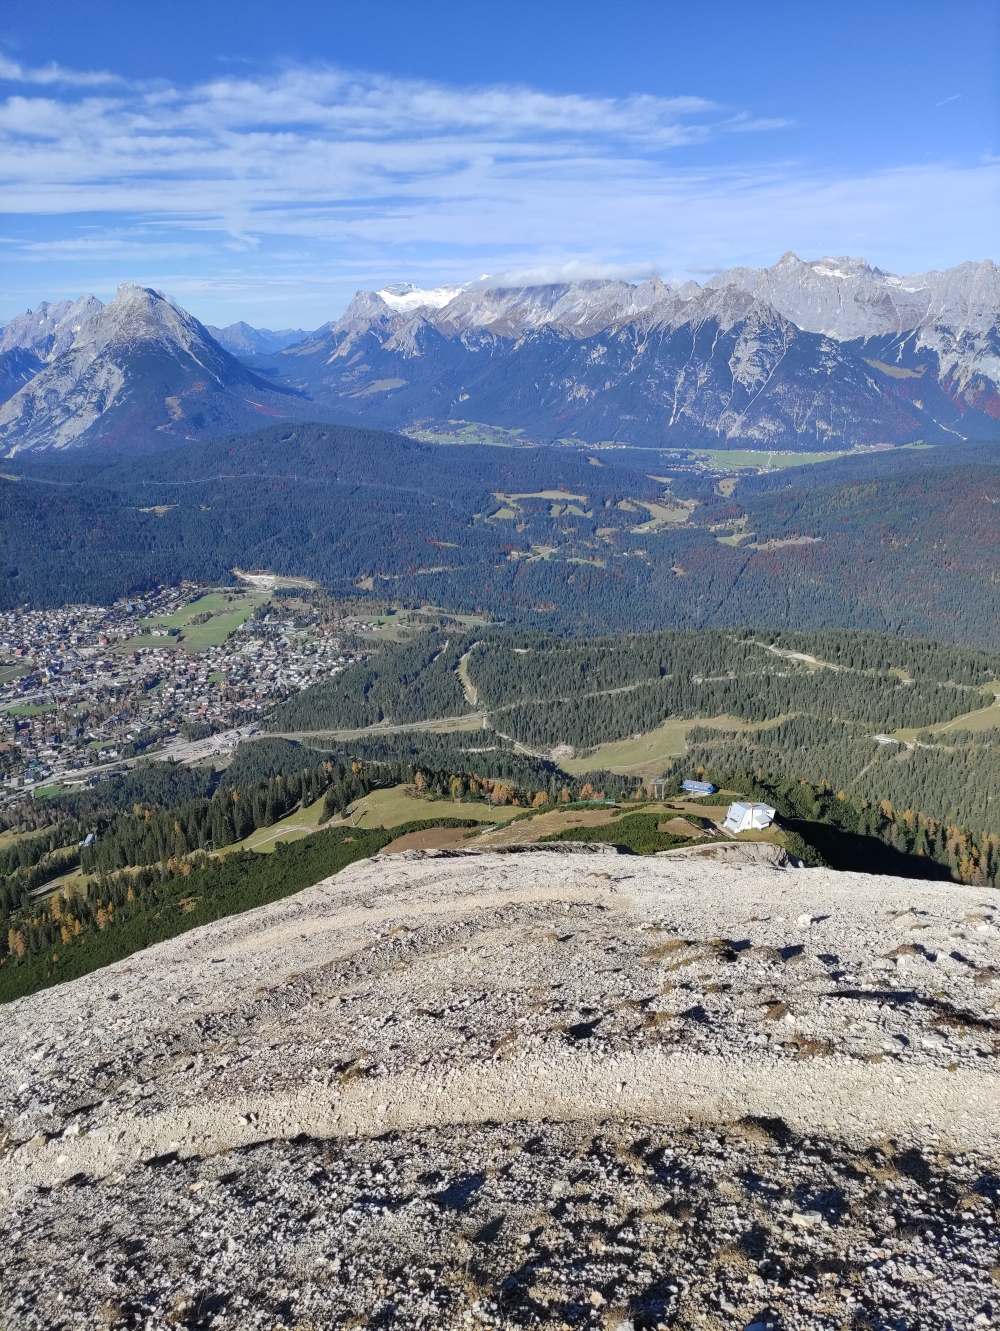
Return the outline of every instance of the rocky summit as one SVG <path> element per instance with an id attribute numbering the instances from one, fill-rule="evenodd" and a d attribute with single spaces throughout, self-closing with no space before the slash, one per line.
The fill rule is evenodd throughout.
<path id="1" fill-rule="evenodd" d="M 3 1327 L 503 1328 L 972 1328 L 1000 1320 L 1000 1255 L 997 1248 L 1000 1010 L 1000 912 L 990 889 L 710 858 L 620 855 L 608 847 L 383 854 L 278 903 L 206 926 L 82 979 L 5 1007 L 6 1056 L 0 1071 Z"/>
<path id="2" fill-rule="evenodd" d="M 214 340 L 203 325 L 157 290 L 125 283 L 107 306 L 90 297 L 72 304 L 45 305 L 15 320 L 0 332 L 0 385 L 7 399 L 0 406 L 0 450 L 9 458 L 24 450 L 59 450 L 97 444 L 128 454 L 164 448 L 238 428 L 249 429 L 268 419 L 317 414 L 296 393 L 261 380 Z"/>

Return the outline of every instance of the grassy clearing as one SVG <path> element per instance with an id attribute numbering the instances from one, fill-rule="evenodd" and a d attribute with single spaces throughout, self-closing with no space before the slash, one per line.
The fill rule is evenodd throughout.
<path id="1" fill-rule="evenodd" d="M 23 676 L 31 673 L 31 665 L 22 661 L 23 662 L 7 663 L 0 665 L 0 686 Z"/>
<path id="2" fill-rule="evenodd" d="M 238 590 L 230 593 L 215 592 L 206 594 L 169 615 L 151 618 L 141 622 L 146 627 L 170 627 L 182 629 L 182 646 L 195 653 L 209 646 L 219 645 L 248 619 L 257 607 L 271 600 L 268 593 Z M 213 617 L 201 624 L 190 624 L 192 619 L 203 614 L 209 614 Z M 142 638 L 144 645 L 150 645 L 147 639 Z"/>
<path id="3" fill-rule="evenodd" d="M 56 710 L 55 702 L 46 704 L 30 705 L 13 705 L 4 709 L 10 716 L 32 717 Z"/>
<path id="4" fill-rule="evenodd" d="M 88 884 L 92 881 L 92 875 L 85 875 L 77 865 L 72 869 L 48 881 L 34 894 L 33 899 L 41 903 L 46 901 L 58 891 L 62 891 L 67 897 L 78 891 L 85 892 Z"/>
<path id="5" fill-rule="evenodd" d="M 637 775 L 647 780 L 658 775 L 668 760 L 685 753 L 685 736 L 695 725 L 730 730 L 757 729 L 777 725 L 786 718 L 782 717 L 752 725 L 734 717 L 721 715 L 716 717 L 689 719 L 669 719 L 654 731 L 625 740 L 610 742 L 600 745 L 588 756 L 561 760 L 560 765 L 573 776 L 603 768 L 622 775 Z"/>
<path id="6" fill-rule="evenodd" d="M 398 642 L 410 639 L 416 634 L 426 631 L 429 626 L 429 619 L 444 618 L 460 625 L 467 630 L 486 625 L 489 621 L 477 616 L 460 614 L 436 606 L 422 606 L 418 612 L 401 608 L 391 609 L 385 614 L 376 614 L 366 617 L 367 623 L 374 627 L 361 630 L 359 635 L 366 638 Z"/>
<path id="7" fill-rule="evenodd" d="M 52 832 L 50 827 L 32 829 L 24 831 L 8 830 L 0 832 L 0 849 L 41 836 L 47 836 Z"/>
<path id="8" fill-rule="evenodd" d="M 732 450 L 692 450 L 692 455 L 697 458 L 707 458 L 712 466 L 722 469 L 769 469 L 793 467 L 824 463 L 845 455 L 846 450 L 834 452 L 803 452 Z"/>
<path id="9" fill-rule="evenodd" d="M 455 802 L 451 800 L 415 795 L 412 787 L 402 785 L 389 789 L 376 791 L 356 803 L 355 825 L 368 829 L 380 826 L 391 827 L 416 820 L 449 817 L 473 820 L 484 823 L 494 823 L 507 821 L 525 810 L 512 806 L 500 806 L 490 809 L 486 802 Z"/>
<path id="10" fill-rule="evenodd" d="M 994 697 L 994 701 L 988 705 L 968 712 L 939 725 L 921 728 L 907 728 L 898 730 L 892 733 L 892 737 L 906 743 L 913 743 L 922 729 L 926 729 L 936 736 L 947 736 L 948 732 L 968 731 L 976 733 L 1000 727 L 1000 697 Z M 993 696 L 998 685 L 991 683 L 984 687 L 983 692 Z"/>
<path id="11" fill-rule="evenodd" d="M 272 852 L 278 843 L 298 840 L 315 832 L 319 829 L 323 813 L 324 800 L 323 796 L 311 805 L 293 812 L 271 826 L 258 828 L 241 842 L 225 847 L 222 852 L 227 854 L 235 850 L 252 850 L 264 853 Z M 339 820 L 334 820 L 330 825 L 339 825 Z"/>
<path id="12" fill-rule="evenodd" d="M 145 626 L 154 626 L 182 628 L 194 615 L 202 613 L 211 613 L 225 608 L 232 603 L 227 601 L 224 593 L 208 593 L 186 604 L 171 614 L 152 617 L 140 622 Z M 241 600 L 247 593 L 239 592 Z"/>
<path id="13" fill-rule="evenodd" d="M 219 615 L 202 624 L 185 626 L 182 632 L 181 645 L 190 652 L 198 652 L 210 646 L 219 646 L 250 617 L 256 607 L 254 603 L 228 614 Z"/>
<path id="14" fill-rule="evenodd" d="M 630 530 L 635 534 L 644 534 L 657 531 L 666 526 L 674 526 L 686 523 L 699 503 L 695 500 L 686 500 L 670 504 L 658 504 L 645 501 L 635 501 L 638 505 L 646 509 L 650 515 L 650 520 Z"/>
<path id="15" fill-rule="evenodd" d="M 108 651 L 114 654 L 128 654 L 153 648 L 158 651 L 183 649 L 184 643 L 176 636 L 163 637 L 155 637 L 148 635 L 138 635 L 109 646 Z"/>

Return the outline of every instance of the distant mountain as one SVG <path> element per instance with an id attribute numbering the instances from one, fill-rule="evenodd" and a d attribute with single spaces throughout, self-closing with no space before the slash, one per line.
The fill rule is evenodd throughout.
<path id="1" fill-rule="evenodd" d="M 538 440 L 564 438 L 637 444 L 799 449 L 835 449 L 1000 433 L 1000 271 L 990 261 L 900 280 L 856 260 L 823 259 L 809 265 L 788 254 L 771 270 L 734 270 L 705 283 L 593 281 L 525 288 L 475 282 L 449 298 L 410 287 L 358 293 L 342 318 L 269 360 L 268 371 L 328 406 L 341 405 L 391 429 L 467 419 L 520 430 Z"/>
<path id="2" fill-rule="evenodd" d="M 94 300 L 88 318 L 73 324 L 69 310 L 57 315 L 58 307 L 49 307 L 38 325 L 39 338 L 52 338 L 43 368 L 0 407 L 0 447 L 7 458 L 26 449 L 62 449 L 98 444 L 123 452 L 143 452 L 238 429 L 252 429 L 268 418 L 326 415 L 289 387 L 276 387 L 250 371 L 212 338 L 204 326 L 161 294 L 141 286 L 123 285 L 107 307 Z M 17 332 L 9 324 L 4 336 L 27 339 L 30 331 Z"/>
<path id="3" fill-rule="evenodd" d="M 300 342 L 310 335 L 306 330 L 296 329 L 273 330 L 253 327 L 245 322 L 240 321 L 222 328 L 205 324 L 206 329 L 219 345 L 234 355 L 247 357 L 278 352 L 291 345 Z"/>
<path id="4" fill-rule="evenodd" d="M 945 326 L 959 333 L 969 331 L 983 335 L 996 328 L 1000 314 L 1000 267 L 991 261 L 967 262 L 954 268 L 899 277 L 870 266 L 865 260 L 846 257 L 804 261 L 788 251 L 774 267 L 764 269 L 732 268 L 709 279 L 705 285 L 712 289 L 735 285 L 770 304 L 800 328 L 848 341 Z"/>
<path id="5" fill-rule="evenodd" d="M 76 301 L 44 302 L 34 311 L 29 310 L 16 317 L 0 329 L 0 402 L 6 401 L 47 364 L 67 349 L 86 323 L 104 309 L 103 303 L 89 294 Z"/>
<path id="6" fill-rule="evenodd" d="M 899 278 L 852 257 L 804 261 L 789 253 L 770 269 L 729 269 L 704 283 L 596 281 L 520 286 L 491 279 L 425 290 L 407 282 L 357 294 L 342 317 L 311 333 L 257 329 L 241 322 L 224 329 L 205 327 L 159 293 L 128 285 L 107 308 L 93 298 L 38 307 L 5 326 L 0 344 L 0 447 L 8 452 L 103 443 L 131 452 L 251 427 L 264 415 L 366 422 L 400 431 L 476 422 L 521 431 L 528 440 L 815 451 L 962 439 L 1000 439 L 1000 267 L 989 261 Z"/>
<path id="7" fill-rule="evenodd" d="M 889 340 L 898 344 L 895 360 L 904 365 L 907 352 L 934 351 L 938 373 L 960 398 L 977 377 L 1000 384 L 1000 267 L 991 261 L 967 262 L 954 268 L 899 277 L 869 266 L 864 260 L 844 257 L 805 262 L 789 251 L 770 269 L 732 269 L 709 280 L 707 287 L 736 286 L 765 301 L 800 328 L 845 341 Z"/>

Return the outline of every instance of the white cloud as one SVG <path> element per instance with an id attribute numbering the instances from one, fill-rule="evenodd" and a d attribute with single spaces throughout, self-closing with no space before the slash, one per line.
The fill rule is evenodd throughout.
<path id="1" fill-rule="evenodd" d="M 123 82 L 118 76 L 104 72 L 73 71 L 52 62 L 42 68 L 26 68 L 0 54 L 0 82 L 24 83 L 41 85 L 52 84 L 88 87 L 109 84 L 119 84 Z"/>
<path id="2" fill-rule="evenodd" d="M 251 228 L 269 229 L 262 210 L 306 204 L 331 206 L 392 197 L 448 197 L 485 176 L 523 165 L 571 172 L 593 158 L 609 163 L 705 141 L 726 118 L 711 102 L 691 97 L 666 99 L 643 95 L 621 98 L 554 95 L 519 87 L 458 88 L 329 70 L 291 69 L 261 80 L 224 78 L 188 90 L 164 86 L 73 98 L 14 94 L 0 108 L 0 140 L 8 210 L 21 212 L 138 211 L 228 219 L 237 210 Z"/>
<path id="3" fill-rule="evenodd" d="M 852 252 L 901 272 L 984 256 L 995 233 L 1000 177 L 995 160 L 971 166 L 919 163 L 873 174 L 830 178 L 806 163 L 762 158 L 738 169 L 718 165 L 722 147 L 740 135 L 740 160 L 781 141 L 785 121 L 691 97 L 557 95 L 519 86 L 462 87 L 321 68 L 286 68 L 262 77 L 220 77 L 194 87 L 128 84 L 103 73 L 25 69 L 0 59 L 0 76 L 17 85 L 0 105 L 0 184 L 8 217 L 3 251 L 28 271 L 73 274 L 72 280 L 18 285 L 9 298 L 56 296 L 62 289 L 108 288 L 116 279 L 140 280 L 180 293 L 211 292 L 228 304 L 256 291 L 258 304 L 278 303 L 289 324 L 335 315 L 356 288 L 407 279 L 429 287 L 490 273 L 644 278 L 654 273 L 679 277 L 742 263 L 772 262 L 787 248 L 805 255 Z"/>

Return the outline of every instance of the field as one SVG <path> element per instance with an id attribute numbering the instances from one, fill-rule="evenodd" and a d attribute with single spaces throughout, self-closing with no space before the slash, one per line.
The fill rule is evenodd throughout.
<path id="1" fill-rule="evenodd" d="M 50 829 L 45 828 L 22 831 L 11 829 L 0 832 L 0 850 L 10 846 L 48 833 Z"/>
<path id="2" fill-rule="evenodd" d="M 172 627 L 181 629 L 180 642 L 188 651 L 197 652 L 207 647 L 219 645 L 248 619 L 255 609 L 269 600 L 269 594 L 262 592 L 248 592 L 240 590 L 229 593 L 213 592 L 200 597 L 169 616 L 157 617 L 143 621 L 144 627 Z M 203 623 L 190 625 L 191 619 L 205 613 L 211 614 L 212 618 Z"/>
<path id="3" fill-rule="evenodd" d="M 440 827 L 425 829 L 404 834 L 392 842 L 379 853 L 388 855 L 399 853 L 406 850 L 448 849 L 461 847 L 469 835 L 469 829 Z"/>
<path id="4" fill-rule="evenodd" d="M 747 450 L 691 450 L 694 458 L 707 458 L 714 469 L 772 469 L 794 467 L 827 462 L 845 455 L 844 451 L 836 452 L 790 452 L 778 451 L 770 452 Z"/>
<path id="5" fill-rule="evenodd" d="M 30 673 L 31 669 L 31 665 L 27 662 L 21 661 L 22 662 L 5 663 L 0 666 L 0 686 Z"/>
<path id="6" fill-rule="evenodd" d="M 601 744 L 587 756 L 560 760 L 560 766 L 573 776 L 604 768 L 620 775 L 637 775 L 647 780 L 659 775 L 668 760 L 685 752 L 685 734 L 697 725 L 729 730 L 763 728 L 759 725 L 752 727 L 737 718 L 721 715 L 709 718 L 669 720 L 653 731 L 630 739 Z M 779 717 L 762 725 L 776 725 L 786 718 Z"/>
<path id="7" fill-rule="evenodd" d="M 8 715 L 26 717 L 31 717 L 55 710 L 55 703 L 45 703 L 47 704 L 29 705 L 16 705 L 10 706 L 5 709 Z"/>
<path id="8" fill-rule="evenodd" d="M 409 794 L 410 787 L 398 786 L 391 789 L 374 791 L 355 805 L 357 812 L 354 822 L 358 827 L 372 828 L 381 826 L 389 828 L 424 818 L 449 817 L 478 820 L 484 823 L 494 823 L 506 821 L 525 810 L 514 806 L 499 806 L 492 809 L 484 802 L 456 802 L 449 799 L 437 799 Z"/>

